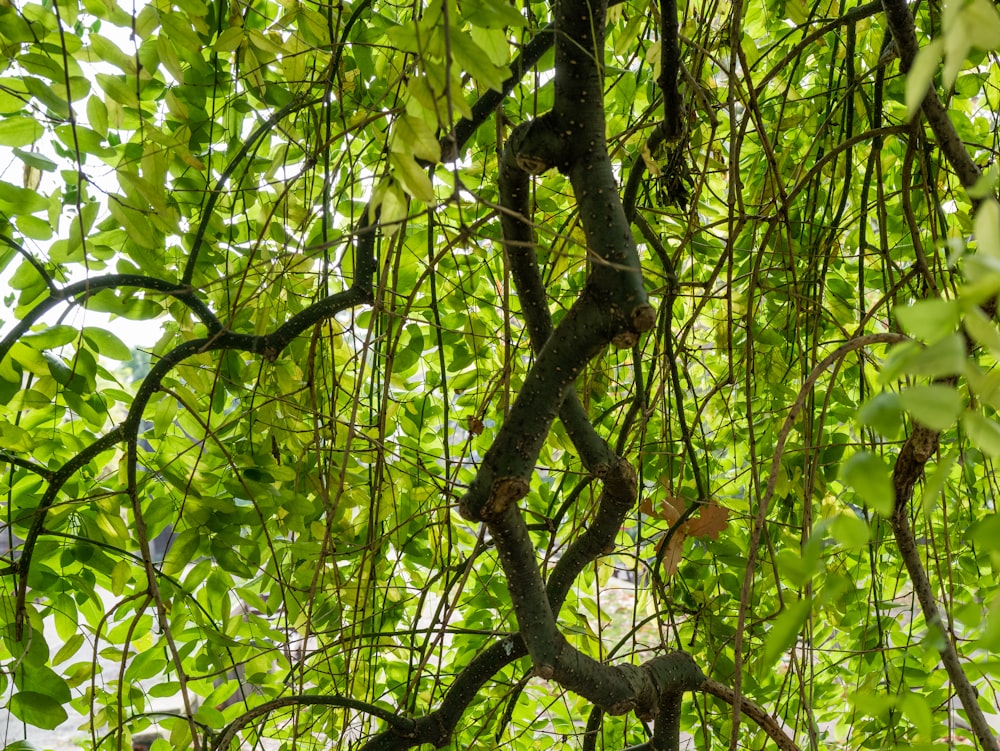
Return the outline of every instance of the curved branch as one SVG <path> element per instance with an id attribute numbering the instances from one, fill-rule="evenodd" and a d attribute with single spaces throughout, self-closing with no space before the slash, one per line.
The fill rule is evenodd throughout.
<path id="1" fill-rule="evenodd" d="M 48 288 L 53 293 L 57 292 L 58 288 L 53 280 L 44 267 L 43 264 L 21 245 L 12 239 L 0 234 L 0 242 L 2 242 L 14 250 L 26 260 L 36 271 L 43 280 Z"/>
<path id="2" fill-rule="evenodd" d="M 180 301 L 195 313 L 211 334 L 223 329 L 221 324 L 206 303 L 195 294 L 193 288 L 155 277 L 133 274 L 111 274 L 91 279 L 86 279 L 52 291 L 49 297 L 35 305 L 8 333 L 0 343 L 0 362 L 5 358 L 13 344 L 50 310 L 60 303 L 66 301 L 76 302 L 75 298 L 80 297 L 86 298 L 99 291 L 126 287 L 161 292 Z"/>
<path id="3" fill-rule="evenodd" d="M 52 480 L 55 474 L 43 466 L 22 458 L 15 456 L 4 449 L 0 449 L 0 462 L 4 462 L 8 463 L 35 474 L 48 481 Z"/>
<path id="4" fill-rule="evenodd" d="M 232 721 L 225 727 L 212 747 L 216 751 L 227 749 L 235 738 L 237 732 L 255 719 L 285 707 L 296 706 L 326 706 L 353 710 L 366 713 L 386 722 L 396 732 L 406 736 L 415 732 L 417 721 L 400 716 L 397 712 L 364 702 L 345 697 L 325 695 L 304 694 L 278 698 L 263 703 L 252 708 Z"/>
<path id="5" fill-rule="evenodd" d="M 47 513 L 65 482 L 77 471 L 102 452 L 135 435 L 146 404 L 159 387 L 163 377 L 174 367 L 188 358 L 204 352 L 223 350 L 234 350 L 256 353 L 272 361 L 303 330 L 366 300 L 365 292 L 353 288 L 345 292 L 332 295 L 302 311 L 272 333 L 259 336 L 240 334 L 227 330 L 220 330 L 213 336 L 188 341 L 177 346 L 157 362 L 140 385 L 125 422 L 95 441 L 53 473 L 51 480 L 37 507 L 32 512 L 34 516 L 17 563 L 16 622 L 18 635 L 22 632 L 27 592 L 27 580 L 34 548 L 43 527 Z"/>
<path id="6" fill-rule="evenodd" d="M 196 266 L 207 230 L 216 204 L 222 194 L 222 190 L 235 170 L 243 161 L 258 141 L 285 117 L 309 106 L 322 103 L 322 98 L 306 99 L 297 95 L 287 104 L 275 112 L 244 140 L 239 149 L 219 177 L 214 188 L 209 192 L 189 253 L 181 279 L 183 285 L 188 286 L 192 284 Z"/>
<path id="7" fill-rule="evenodd" d="M 32 554 L 38 537 L 42 531 L 48 508 L 52 505 L 61 488 L 74 473 L 100 454 L 111 449 L 124 438 L 124 432 L 120 425 L 95 441 L 55 471 L 36 509 L 30 511 L 34 516 L 22 547 L 21 554 L 14 566 L 18 578 L 15 601 L 15 631 L 17 640 L 22 637 L 23 631 L 27 591 L 27 582 Z"/>
<path id="8" fill-rule="evenodd" d="M 712 679 L 707 679 L 699 689 L 705 693 L 716 697 L 735 707 L 739 702 L 742 707 L 742 711 L 762 729 L 774 742 L 781 751 L 801 751 L 795 742 L 786 733 L 776 720 L 763 709 L 756 704 L 745 699 L 738 699 L 733 689 Z"/>

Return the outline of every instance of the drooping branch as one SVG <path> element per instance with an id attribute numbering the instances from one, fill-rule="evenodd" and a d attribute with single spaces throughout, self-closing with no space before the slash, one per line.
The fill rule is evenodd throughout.
<path id="1" fill-rule="evenodd" d="M 927 462 L 937 452 L 940 434 L 918 423 L 907 438 L 896 460 L 893 472 L 894 505 L 891 521 L 894 536 L 928 627 L 939 628 L 946 637 L 940 642 L 939 652 L 947 673 L 965 710 L 974 733 L 982 748 L 1000 751 L 1000 745 L 979 705 L 977 692 L 962 667 L 955 643 L 955 635 L 945 626 L 926 571 L 921 561 L 909 517 L 909 510 L 915 486 L 922 476 Z M 931 85 L 923 98 L 921 110 L 936 137 L 937 145 L 965 188 L 971 188 L 980 178 L 981 172 L 964 146 L 935 88 Z M 917 51 L 914 18 L 905 0 L 883 0 L 886 17 L 899 53 L 901 71 L 906 72 L 910 69 Z M 995 305 L 991 305 L 987 311 L 991 318 L 995 313 Z"/>
<path id="2" fill-rule="evenodd" d="M 742 708 L 742 670 L 745 657 L 743 647 L 746 619 L 749 611 L 760 541 L 766 523 L 770 505 L 776 491 L 785 445 L 797 418 L 807 401 L 807 397 L 819 379 L 831 365 L 837 364 L 848 354 L 861 348 L 878 344 L 898 343 L 906 340 L 905 336 L 895 333 L 880 333 L 858 337 L 843 344 L 817 364 L 800 387 L 799 392 L 777 434 L 770 471 L 766 487 L 758 505 L 751 533 L 747 563 L 740 596 L 740 604 L 734 639 L 734 648 L 733 726 L 733 737 L 735 738 Z"/>
<path id="3" fill-rule="evenodd" d="M 923 475 L 926 464 L 938 451 L 940 433 L 917 423 L 910 433 L 895 462 L 892 479 L 894 495 L 894 506 L 890 521 L 895 539 L 928 628 L 938 630 L 945 637 L 938 642 L 938 650 L 946 671 L 965 710 L 971 727 L 981 747 L 990 751 L 1000 751 L 1000 744 L 978 702 L 978 693 L 965 673 L 955 643 L 956 637 L 941 616 L 928 575 L 920 559 L 920 555 L 909 517 L 910 506 L 916 484 Z"/>

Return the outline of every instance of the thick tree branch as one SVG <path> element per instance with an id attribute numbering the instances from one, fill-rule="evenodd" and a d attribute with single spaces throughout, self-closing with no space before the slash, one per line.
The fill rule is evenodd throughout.
<path id="1" fill-rule="evenodd" d="M 533 236 L 526 221 L 528 173 L 538 174 L 553 166 L 568 174 L 576 196 L 592 265 L 584 291 L 541 350 L 507 419 L 459 506 L 466 518 L 485 521 L 497 546 L 523 638 L 538 675 L 552 679 L 615 715 L 631 711 L 648 720 L 666 711 L 656 737 L 657 746 L 678 735 L 679 695 L 700 685 L 704 677 L 691 658 L 682 652 L 658 657 L 641 666 L 601 664 L 570 646 L 559 631 L 549 596 L 543 586 L 533 546 L 516 501 L 525 495 L 539 450 L 565 393 L 581 370 L 610 340 L 627 347 L 654 324 L 655 315 L 646 300 L 636 247 L 618 193 L 604 137 L 602 49 L 605 7 L 603 3 L 565 0 L 556 6 L 556 96 L 552 112 L 515 132 L 505 154 L 503 180 L 510 215 L 505 220 L 505 243 L 512 254 L 533 251 Z M 534 287 L 527 302 L 529 326 L 536 341 L 548 335 L 548 315 L 533 258 L 522 256 L 525 283 Z M 620 486 L 609 490 L 630 506 L 636 494 L 633 476 Z M 589 555 L 590 539 L 574 552 L 580 559 Z M 559 587 L 566 581 L 560 572 Z"/>
<path id="2" fill-rule="evenodd" d="M 437 710 L 417 720 L 413 734 L 404 738 L 390 732 L 380 733 L 367 743 L 363 751 L 405 749 L 423 743 L 432 743 L 439 747 L 447 744 L 466 708 L 487 681 L 508 664 L 527 655 L 528 651 L 521 634 L 513 634 L 492 645 L 474 658 L 457 677 Z M 573 582 L 583 569 L 598 557 L 611 551 L 619 529 L 635 500 L 636 479 L 634 469 L 624 460 L 619 460 L 617 467 L 605 480 L 596 515 L 586 531 L 575 539 L 556 564 L 546 584 L 548 606 L 556 617 Z"/>
<path id="3" fill-rule="evenodd" d="M 565 390 L 576 378 L 589 361 L 600 352 L 619 330 L 610 316 L 599 308 L 585 291 L 563 319 L 540 353 L 528 374 L 504 424 L 484 457 L 477 474 L 459 503 L 461 512 L 467 519 L 480 521 L 503 512 L 505 508 L 526 495 L 538 455 L 562 401 Z"/>
<path id="4" fill-rule="evenodd" d="M 540 158 L 536 155 L 524 155 L 523 148 L 528 132 L 533 125 L 530 121 L 515 128 L 502 153 L 498 183 L 501 205 L 508 210 L 500 214 L 505 248 L 513 280 L 532 345 L 536 354 L 540 351 L 552 333 L 552 324 L 544 286 L 537 262 L 529 201 L 530 174 L 521 163 Z M 604 476 L 617 460 L 611 448 L 592 426 L 573 386 L 567 389 L 559 411 L 559 416 L 585 467 L 598 477 Z"/>
<path id="5" fill-rule="evenodd" d="M 665 136 L 668 141 L 675 141 L 681 138 L 684 129 L 682 117 L 683 105 L 678 86 L 680 68 L 679 31 L 677 0 L 660 0 L 661 28 L 661 71 L 658 83 L 664 97 L 664 116 Z"/>
<path id="6" fill-rule="evenodd" d="M 603 56 L 605 4 L 586 0 L 564 1 L 556 5 L 556 52 L 555 101 L 552 111 L 518 133 L 516 163 L 523 171 L 541 173 L 553 165 L 568 174 L 575 191 L 592 266 L 583 292 L 543 347 L 509 415 L 459 506 L 464 516 L 475 521 L 495 516 L 526 495 L 536 459 L 567 389 L 588 362 L 613 340 L 618 346 L 629 346 L 655 323 L 655 313 L 647 301 L 637 251 L 618 193 L 605 139 L 603 91 Z M 522 242 L 523 228 L 514 228 L 516 241 Z"/>

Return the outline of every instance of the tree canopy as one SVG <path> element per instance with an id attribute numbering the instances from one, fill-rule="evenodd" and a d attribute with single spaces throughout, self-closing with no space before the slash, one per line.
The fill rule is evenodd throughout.
<path id="1" fill-rule="evenodd" d="M 119 749 L 155 729 L 154 749 L 653 748 L 999 748 L 1000 523 L 994 462 L 1000 454 L 1000 206 L 995 199 L 1000 107 L 1000 16 L 991 0 L 907 2 L 470 0 L 316 2 L 312 0 L 12 0 L 0 4 L 0 220 L 0 276 L 6 283 L 0 357 L 0 490 L 5 556 L 0 564 L 0 679 L 8 743 L 83 715 L 74 737 L 86 748 Z"/>

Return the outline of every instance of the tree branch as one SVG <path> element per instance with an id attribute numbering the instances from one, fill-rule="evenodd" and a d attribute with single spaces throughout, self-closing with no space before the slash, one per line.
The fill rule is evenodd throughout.
<path id="1" fill-rule="evenodd" d="M 525 154 L 523 150 L 527 135 L 533 124 L 529 121 L 516 127 L 504 147 L 501 157 L 498 184 L 501 205 L 508 210 L 500 214 L 504 244 L 513 280 L 533 349 L 537 355 L 552 334 L 552 324 L 546 298 L 546 293 L 538 265 L 529 201 L 530 175 L 521 162 L 539 159 L 538 155 Z M 598 477 L 605 475 L 617 460 L 608 443 L 593 428 L 574 388 L 570 386 L 566 391 L 558 414 L 585 467 Z"/>
<path id="2" fill-rule="evenodd" d="M 966 189 L 975 184 L 981 175 L 981 171 L 972 159 L 948 116 L 947 111 L 933 86 L 930 86 L 922 102 L 922 111 L 935 135 L 938 146 Z M 918 49 L 913 16 L 905 0 L 882 0 L 883 8 L 900 57 L 900 70 L 904 73 L 908 72 Z"/>
<path id="3" fill-rule="evenodd" d="M 781 751 L 801 751 L 796 743 L 786 734 L 784 730 L 774 718 L 758 705 L 745 699 L 738 699 L 733 689 L 712 679 L 706 679 L 700 688 L 703 692 L 716 697 L 735 707 L 738 701 L 741 705 L 742 711 L 762 729 L 774 742 Z"/>
<path id="4" fill-rule="evenodd" d="M 252 708 L 232 721 L 225 727 L 212 747 L 216 751 L 224 751 L 229 748 L 239 730 L 257 718 L 284 707 L 303 706 L 326 706 L 353 710 L 371 715 L 384 721 L 397 733 L 404 736 L 412 734 L 416 731 L 417 721 L 400 716 L 397 712 L 368 703 L 345 697 L 325 695 L 303 694 L 272 699 Z"/>

